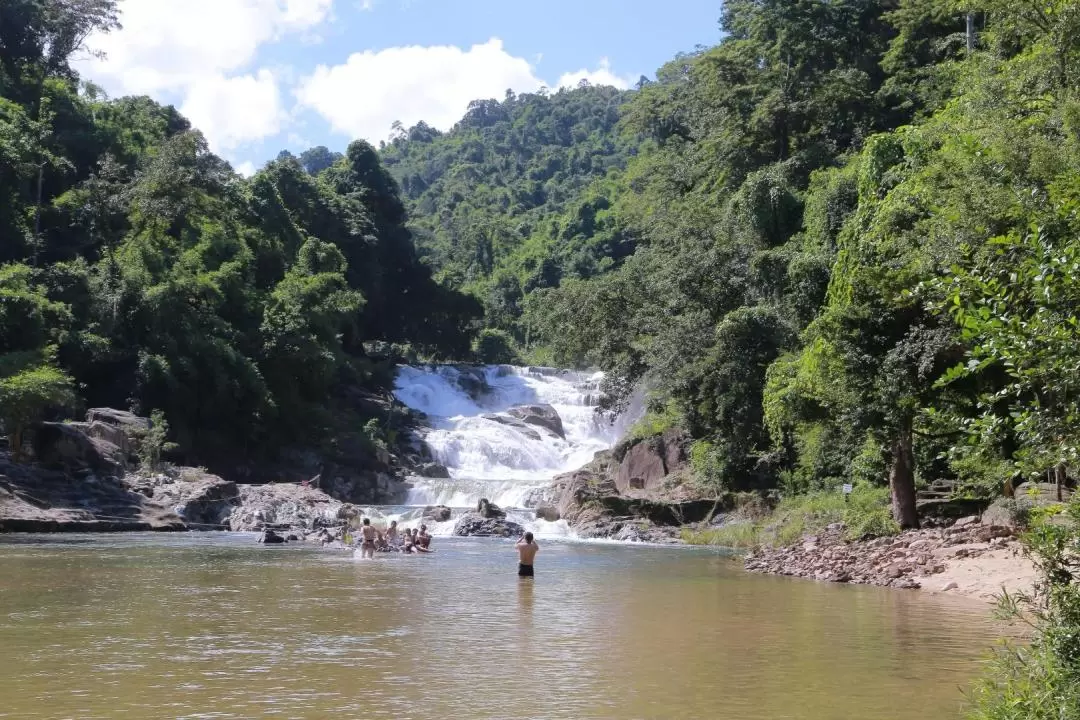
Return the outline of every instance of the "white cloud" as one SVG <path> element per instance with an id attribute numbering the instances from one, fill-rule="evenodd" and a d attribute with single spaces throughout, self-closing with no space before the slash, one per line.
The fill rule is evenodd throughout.
<path id="1" fill-rule="evenodd" d="M 214 147 L 264 137 L 266 122 L 246 123 L 255 134 L 245 139 L 243 123 L 231 119 L 223 112 L 209 112 L 205 106 L 208 96 L 221 97 L 220 90 L 227 84 L 249 92 L 259 86 L 255 97 L 264 102 L 272 96 L 268 91 L 269 82 L 262 73 L 230 77 L 255 61 L 259 47 L 293 33 L 305 33 L 329 18 L 334 0 L 124 0 L 120 3 L 122 31 L 95 36 L 88 41 L 89 48 L 105 52 L 105 59 L 83 56 L 76 65 L 79 71 L 114 95 L 147 94 L 157 97 L 166 92 L 181 96 L 183 107 L 204 111 L 196 123 Z M 279 118 L 281 107 L 275 107 L 269 115 Z"/>
<path id="2" fill-rule="evenodd" d="M 557 87 L 576 88 L 582 80 L 586 80 L 589 84 L 613 86 L 622 89 L 628 89 L 633 82 L 631 79 L 617 76 L 611 70 L 608 58 L 602 58 L 598 69 L 594 71 L 583 69 L 569 73 L 564 73 L 559 79 Z"/>
<path id="3" fill-rule="evenodd" d="M 257 170 L 256 166 L 250 161 L 245 161 L 237 165 L 235 169 L 237 173 L 246 178 L 249 178 L 254 175 Z"/>
<path id="4" fill-rule="evenodd" d="M 546 85 L 526 59 L 508 54 L 499 38 L 493 38 L 486 43 L 475 45 L 467 50 L 452 46 L 407 46 L 352 54 L 343 64 L 330 67 L 321 64 L 312 75 L 300 81 L 296 94 L 299 103 L 322 114 L 336 132 L 373 141 L 387 138 L 393 121 L 400 121 L 407 127 L 422 120 L 439 129 L 448 129 L 462 117 L 471 101 L 486 98 L 502 98 L 508 88 L 518 92 L 532 92 Z M 583 77 L 593 83 L 629 87 L 629 81 L 614 75 L 604 60 L 598 70 L 564 74 L 559 86 L 575 86 Z"/>
<path id="5" fill-rule="evenodd" d="M 191 86 L 180 110 L 199 129 L 213 128 L 212 135 L 208 133 L 208 139 L 215 151 L 231 150 L 244 143 L 260 140 L 278 134 L 286 117 L 283 111 L 277 82 L 271 70 L 261 69 L 257 74 L 228 77 L 219 74 L 205 79 Z"/>

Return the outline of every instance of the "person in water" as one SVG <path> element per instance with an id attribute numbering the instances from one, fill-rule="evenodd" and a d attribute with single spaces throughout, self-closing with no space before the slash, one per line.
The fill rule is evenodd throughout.
<path id="1" fill-rule="evenodd" d="M 361 530 L 362 535 L 361 552 L 361 558 L 368 557 L 373 559 L 376 545 L 375 542 L 378 534 L 376 528 L 370 524 L 370 519 L 366 517 L 363 520 Z"/>
<path id="2" fill-rule="evenodd" d="M 402 544 L 402 540 L 398 531 L 397 520 L 392 520 L 385 534 L 385 538 L 388 545 L 393 548 L 397 548 Z"/>
<path id="3" fill-rule="evenodd" d="M 539 548 L 531 532 L 526 532 L 519 540 L 515 546 L 519 554 L 519 564 L 518 573 L 519 577 L 534 577 L 534 572 L 533 563 Z"/>
<path id="4" fill-rule="evenodd" d="M 426 525 L 421 525 L 419 533 L 417 537 L 418 544 L 421 549 L 425 550 L 429 549 L 431 541 L 431 536 L 427 531 Z"/>

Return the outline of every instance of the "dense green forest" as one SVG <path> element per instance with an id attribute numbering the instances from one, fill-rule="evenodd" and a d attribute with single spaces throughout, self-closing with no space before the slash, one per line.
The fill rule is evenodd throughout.
<path id="1" fill-rule="evenodd" d="M 1080 105 L 1075 94 L 1080 63 L 1080 8 L 1076 2 L 955 4 L 946 0 L 728 1 L 722 9 L 723 42 L 677 58 L 632 92 L 590 87 L 479 102 L 451 132 L 405 128 L 381 151 L 388 168 L 401 181 L 422 256 L 447 286 L 471 293 L 485 305 L 487 323 L 531 361 L 598 366 L 608 372 L 608 402 L 617 409 L 635 388 L 649 388 L 652 408 L 644 430 L 680 426 L 692 432 L 696 478 L 710 489 L 811 491 L 846 483 L 891 486 L 896 521 L 914 526 L 916 484 L 939 478 L 956 478 L 967 493 L 997 495 L 1014 479 L 1056 472 L 1061 478 L 1078 458 L 1074 441 L 1078 412 L 1074 383 L 1077 203 L 1080 196 Z"/>
<path id="2" fill-rule="evenodd" d="M 355 141 L 344 155 L 283 156 L 246 181 L 210 152 L 202 135 L 174 110 L 141 96 L 107 101 L 73 73 L 67 61 L 89 32 L 116 27 L 117 11 L 113 0 L 9 0 L 0 5 L 0 409 L 15 452 L 20 451 L 22 429 L 34 420 L 87 406 L 132 407 L 139 412 L 163 411 L 186 458 L 200 461 L 261 459 L 281 448 L 323 442 L 331 426 L 363 421 L 335 406 L 340 387 L 376 388 L 382 380 L 372 347 L 405 344 L 433 357 L 465 357 L 482 310 L 473 299 L 438 285 L 416 255 L 397 188 L 370 144 Z"/>
<path id="3" fill-rule="evenodd" d="M 588 279 L 613 269 L 635 250 L 631 237 L 621 231 L 613 209 L 619 188 L 607 178 L 618 176 L 638 147 L 636 137 L 619 132 L 620 111 L 633 95 L 614 88 L 583 84 L 577 89 L 517 95 L 509 91 L 504 101 L 486 100 L 473 102 L 465 116 L 450 132 L 441 133 L 423 123 L 407 130 L 396 126 L 394 137 L 382 150 L 382 160 L 401 185 L 419 252 L 445 285 L 468 292 L 483 302 L 487 327 L 512 334 L 524 345 L 527 331 L 520 325 L 523 298 L 538 289 L 556 287 L 565 279 Z"/>

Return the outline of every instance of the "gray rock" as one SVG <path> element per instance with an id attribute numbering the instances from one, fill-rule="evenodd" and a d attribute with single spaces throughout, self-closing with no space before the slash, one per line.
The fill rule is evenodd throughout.
<path id="1" fill-rule="evenodd" d="M 451 508 L 441 505 L 437 506 L 429 506 L 425 508 L 422 515 L 423 519 L 431 520 L 437 522 L 445 522 L 451 519 L 452 513 Z"/>
<path id="2" fill-rule="evenodd" d="M 533 440 L 539 441 L 542 439 L 540 433 L 533 427 L 527 424 L 518 418 L 500 414 L 489 413 L 482 416 L 484 419 L 504 425 L 512 428 L 520 434 Z"/>
<path id="3" fill-rule="evenodd" d="M 257 541 L 258 543 L 273 544 L 281 544 L 286 542 L 286 539 L 271 529 L 267 529 L 262 532 Z"/>
<path id="4" fill-rule="evenodd" d="M 99 422 L 118 427 L 125 427 L 130 428 L 134 431 L 148 431 L 151 426 L 151 421 L 147 418 L 136 415 L 130 412 L 108 408 L 95 408 L 89 410 L 87 414 L 87 422 L 91 424 Z"/>
<path id="5" fill-rule="evenodd" d="M 119 448 L 112 444 L 99 439 L 89 437 L 72 424 L 58 423 L 41 423 L 35 429 L 32 442 L 35 458 L 44 465 L 68 471 L 90 470 L 102 475 L 117 476 L 122 472 L 121 454 Z"/>
<path id="6" fill-rule="evenodd" d="M 291 483 L 279 483 L 267 485 L 239 485 L 239 503 L 232 511 L 228 519 L 229 527 L 234 531 L 256 531 L 268 527 L 298 531 L 308 533 L 322 529 L 342 529 L 361 516 L 361 510 L 357 506 L 335 500 L 320 490 Z"/>
<path id="7" fill-rule="evenodd" d="M 485 519 L 504 519 L 506 516 L 506 512 L 483 497 L 477 504 L 476 514 Z"/>
<path id="8" fill-rule="evenodd" d="M 495 537 L 518 537 L 525 531 L 521 525 L 504 519 L 492 518 L 486 518 L 476 513 L 468 513 L 460 518 L 455 525 L 453 533 L 456 536 Z"/>
<path id="9" fill-rule="evenodd" d="M 433 462 L 421 465 L 417 470 L 417 474 L 423 477 L 439 479 L 447 479 L 451 477 L 449 471 L 444 465 Z"/>
<path id="10" fill-rule="evenodd" d="M 509 415 L 520 420 L 526 424 L 538 426 L 546 429 L 561 438 L 565 439 L 565 433 L 562 420 L 555 408 L 548 404 L 536 404 L 534 405 L 523 405 L 512 408 L 508 411 Z"/>
<path id="11" fill-rule="evenodd" d="M 982 524 L 990 526 L 999 526 L 1017 529 L 1025 525 L 1028 512 L 1032 506 L 1027 499 L 998 498 L 982 513 L 981 520 Z"/>
<path id="12" fill-rule="evenodd" d="M 537 518 L 550 522 L 554 522 L 560 520 L 560 515 L 558 509 L 549 505 L 536 506 L 535 513 Z"/>
<path id="13" fill-rule="evenodd" d="M 230 516 L 241 503 L 237 484 L 214 475 L 194 468 L 182 468 L 172 474 L 126 475 L 124 481 L 131 489 L 149 498 L 161 506 L 170 508 L 195 530 L 228 529 Z"/>

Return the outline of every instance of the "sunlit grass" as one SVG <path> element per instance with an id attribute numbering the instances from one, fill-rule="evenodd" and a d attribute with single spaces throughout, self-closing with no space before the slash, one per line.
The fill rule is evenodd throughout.
<path id="1" fill-rule="evenodd" d="M 805 536 L 823 532 L 830 524 L 844 524 L 847 537 L 854 540 L 862 537 L 894 535 L 899 529 L 889 513 L 889 495 L 887 489 L 868 486 L 858 486 L 846 500 L 841 492 L 819 492 L 784 498 L 769 516 L 755 521 L 737 517 L 727 524 L 714 528 L 683 531 L 683 540 L 689 544 L 718 546 L 742 550 L 750 550 L 762 546 L 783 546 L 796 543 Z"/>

